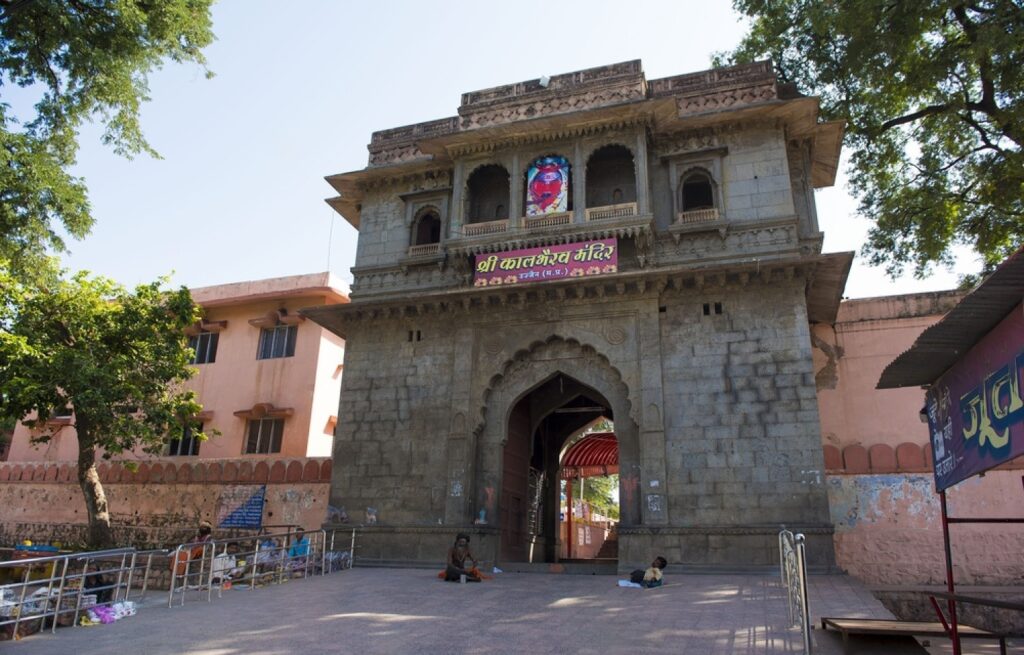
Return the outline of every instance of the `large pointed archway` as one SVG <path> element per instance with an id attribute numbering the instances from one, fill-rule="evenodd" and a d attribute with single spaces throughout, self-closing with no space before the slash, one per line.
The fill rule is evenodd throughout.
<path id="1" fill-rule="evenodd" d="M 630 525 L 641 522 L 637 484 L 639 467 L 638 428 L 630 412 L 629 392 L 616 369 L 597 351 L 576 341 L 554 337 L 518 353 L 493 380 L 487 391 L 477 444 L 478 464 L 476 482 L 477 506 L 501 529 L 499 556 L 501 561 L 557 561 L 559 455 L 567 439 L 595 420 L 604 416 L 615 421 L 620 457 L 620 510 L 622 522 Z"/>

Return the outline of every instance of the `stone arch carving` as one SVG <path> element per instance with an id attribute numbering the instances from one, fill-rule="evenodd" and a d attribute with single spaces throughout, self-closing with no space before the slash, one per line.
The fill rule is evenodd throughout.
<path id="1" fill-rule="evenodd" d="M 606 137 L 589 143 L 583 150 L 582 155 L 582 161 L 585 166 L 596 151 L 609 146 L 620 146 L 628 150 L 633 158 L 635 168 L 637 164 L 636 144 L 630 145 L 623 135 L 615 135 Z"/>
<path id="2" fill-rule="evenodd" d="M 619 443 L 620 473 L 624 488 L 629 486 L 628 480 L 638 480 L 640 471 L 639 434 L 638 422 L 632 411 L 635 404 L 630 400 L 630 392 L 620 371 L 599 351 L 576 340 L 555 335 L 532 343 L 526 348 L 518 351 L 500 367 L 500 372 L 492 377 L 480 399 L 478 422 L 474 430 L 477 440 L 477 470 L 475 489 L 478 509 L 485 509 L 487 516 L 494 516 L 497 509 L 497 492 L 501 484 L 503 445 L 507 439 L 508 419 L 515 404 L 540 384 L 558 374 L 566 375 L 596 391 L 610 404 L 615 418 L 615 432 Z M 641 511 L 639 494 L 625 494 L 620 499 L 620 511 L 623 525 L 640 524 Z"/>
<path id="3" fill-rule="evenodd" d="M 541 349 L 547 349 L 548 353 L 560 347 L 568 351 L 578 351 L 578 354 L 568 354 L 560 359 L 569 359 L 594 357 L 610 372 L 625 391 L 626 411 L 631 414 L 632 403 L 628 397 L 628 388 L 623 381 L 623 374 L 597 348 L 576 338 L 556 334 L 543 339 L 533 340 L 526 346 L 515 351 L 512 356 L 500 365 L 498 373 L 492 376 L 476 402 L 478 411 L 473 432 L 478 436 L 482 433 L 486 425 L 491 397 L 502 384 L 505 379 L 517 375 L 520 369 L 529 366 L 532 360 L 541 354 Z M 572 372 L 562 370 L 562 372 L 586 384 L 588 382 Z M 533 376 L 534 383 L 542 382 L 541 377 Z M 530 389 L 525 389 L 515 400 L 517 401 Z M 507 411 L 512 411 L 510 406 L 501 420 L 508 419 Z M 599 387 L 593 387 L 598 391 L 604 392 Z M 638 417 L 630 416 L 635 422 Z M 537 384 L 530 384 L 531 389 Z"/>
<path id="4" fill-rule="evenodd" d="M 444 228 L 444 220 L 438 207 L 433 204 L 427 204 L 417 209 L 408 228 L 410 245 L 424 245 L 432 243 L 438 243 Z M 426 234 L 421 227 L 422 222 L 432 219 L 436 222 L 436 235 L 434 227 L 428 228 Z"/>
<path id="5" fill-rule="evenodd" d="M 523 154 L 520 160 L 520 165 L 517 173 L 520 178 L 524 180 L 527 172 L 532 164 L 539 159 L 548 156 L 556 156 L 563 157 L 569 162 L 571 174 L 575 175 L 577 163 L 574 157 L 572 146 L 562 146 L 560 147 L 538 147 Z"/>

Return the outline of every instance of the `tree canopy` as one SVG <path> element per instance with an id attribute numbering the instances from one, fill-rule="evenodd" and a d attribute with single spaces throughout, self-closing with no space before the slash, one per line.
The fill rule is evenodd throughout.
<path id="1" fill-rule="evenodd" d="M 22 284 L 0 270 L 0 380 L 4 381 L 0 401 L 0 417 L 22 419 L 35 431 L 34 442 L 46 442 L 60 427 L 48 422 L 53 416 L 73 413 L 72 426 L 78 434 L 78 476 L 89 512 L 91 545 L 104 546 L 110 543 L 109 518 L 105 497 L 94 465 L 97 454 L 107 458 L 140 447 L 149 453 L 159 453 L 168 439 L 182 436 L 190 419 L 201 409 L 194 394 L 181 386 L 196 370 L 189 365 L 193 355 L 184 332 L 201 316 L 187 289 L 166 290 L 159 281 L 129 291 L 111 281 L 82 273 L 48 282 L 45 286 Z"/>
<path id="2" fill-rule="evenodd" d="M 144 138 L 140 125 L 140 107 L 148 98 L 148 75 L 165 61 L 205 63 L 201 49 L 213 41 L 209 0 L 0 0 L 0 129 L 0 264 L 24 280 L 40 273 L 48 250 L 64 251 L 63 233 L 81 239 L 93 224 L 84 181 L 69 173 L 78 153 L 78 130 L 85 120 L 98 119 L 104 126 L 103 141 L 118 153 L 130 157 L 140 153 L 157 154 Z M 9 91 L 16 85 L 37 99 L 31 116 L 19 116 L 10 105 Z"/>
<path id="3" fill-rule="evenodd" d="M 1020 0 L 1005 0 L 896 2 L 892 0 L 734 0 L 735 9 L 753 19 L 750 31 L 735 51 L 717 61 L 743 62 L 770 56 L 781 79 L 820 99 L 826 118 L 847 120 L 846 141 L 851 150 L 850 181 L 860 201 L 859 212 L 874 222 L 863 250 L 872 264 L 883 265 L 894 276 L 910 265 L 918 277 L 924 277 L 934 264 L 951 264 L 953 245 L 969 245 L 983 257 L 987 267 L 996 264 L 1024 242 L 1024 77 L 1024 9 Z"/>

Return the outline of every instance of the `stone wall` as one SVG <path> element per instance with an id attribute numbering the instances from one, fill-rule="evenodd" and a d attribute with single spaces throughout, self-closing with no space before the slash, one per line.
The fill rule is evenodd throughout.
<path id="1" fill-rule="evenodd" d="M 344 416 L 335 441 L 332 504 L 356 511 L 374 507 L 381 524 L 411 540 L 380 559 L 400 560 L 399 550 L 416 555 L 426 533 L 446 534 L 455 527 L 470 527 L 481 511 L 493 524 L 502 483 L 501 452 L 509 436 L 509 415 L 515 403 L 554 376 L 564 374 L 603 396 L 614 416 L 623 473 L 621 567 L 645 565 L 655 549 L 675 562 L 773 564 L 778 528 L 782 522 L 810 535 L 814 564 L 831 564 L 831 533 L 802 278 L 784 279 L 671 291 L 638 286 L 622 295 L 536 298 L 524 304 L 496 305 L 395 316 L 369 316 L 349 323 L 346 371 L 338 416 Z"/>
<path id="2" fill-rule="evenodd" d="M 328 517 L 328 495 L 331 466 L 330 459 L 301 459 L 271 460 L 210 460 L 185 463 L 163 461 L 143 462 L 135 473 L 116 463 L 100 465 L 101 477 L 109 503 L 116 541 L 146 547 L 161 547 L 180 542 L 193 534 L 200 519 L 216 520 L 219 507 L 241 487 L 267 485 L 263 518 L 263 525 L 297 525 L 318 529 Z M 12 544 L 24 539 L 72 544 L 83 542 L 87 515 L 73 464 L 25 463 L 0 463 L 0 544 Z M 232 531 L 215 529 L 215 534 L 230 535 Z"/>

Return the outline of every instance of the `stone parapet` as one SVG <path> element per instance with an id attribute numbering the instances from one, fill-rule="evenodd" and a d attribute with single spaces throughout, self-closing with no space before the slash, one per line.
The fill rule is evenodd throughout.
<path id="1" fill-rule="evenodd" d="M 332 463 L 331 458 L 244 458 L 183 462 L 175 460 L 166 459 L 137 462 L 136 470 L 131 470 L 128 463 L 117 461 L 99 464 L 97 468 L 103 484 L 184 483 L 203 484 L 287 484 L 303 482 L 330 482 Z M 64 483 L 77 482 L 76 464 L 67 462 L 0 462 L 0 482 Z"/>
<path id="2" fill-rule="evenodd" d="M 841 449 L 833 445 L 823 446 L 826 472 L 831 475 L 854 475 L 888 473 L 914 473 L 932 471 L 932 456 L 931 445 L 905 442 L 894 448 L 884 442 L 868 446 L 858 445 L 849 445 Z M 1019 458 L 997 466 L 996 470 L 1024 469 L 1024 459 Z"/>

